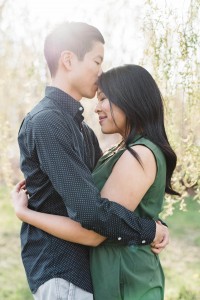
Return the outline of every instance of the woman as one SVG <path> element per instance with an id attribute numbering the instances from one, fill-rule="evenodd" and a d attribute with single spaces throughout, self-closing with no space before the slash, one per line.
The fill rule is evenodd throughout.
<path id="1" fill-rule="evenodd" d="M 103 133 L 118 133 L 123 137 L 120 144 L 110 149 L 99 161 L 93 173 L 94 181 L 101 192 L 101 196 L 117 202 L 141 216 L 157 220 L 161 211 L 165 192 L 171 194 L 178 195 L 171 185 L 171 177 L 176 165 L 176 156 L 169 143 L 165 132 L 162 97 L 156 83 L 150 74 L 142 67 L 135 65 L 127 65 L 109 70 L 102 74 L 99 80 L 98 103 L 95 111 L 99 116 L 99 122 Z M 77 223 L 65 217 L 43 214 L 27 209 L 27 199 L 25 193 L 21 192 L 17 197 L 14 193 L 13 200 L 17 216 L 22 220 L 45 231 L 56 236 L 74 242 L 94 246 L 102 243 L 99 247 L 91 248 L 91 270 L 93 282 L 95 300 L 115 300 L 119 299 L 132 300 L 159 300 L 164 299 L 164 274 L 158 256 L 153 253 L 149 245 L 141 246 L 122 246 L 99 235 L 83 228 Z"/>

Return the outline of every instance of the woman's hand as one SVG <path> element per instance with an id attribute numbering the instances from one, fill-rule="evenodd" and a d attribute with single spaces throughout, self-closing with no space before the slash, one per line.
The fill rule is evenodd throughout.
<path id="1" fill-rule="evenodd" d="M 28 208 L 28 199 L 27 192 L 25 188 L 25 180 L 23 180 L 16 184 L 12 192 L 11 191 L 11 196 L 12 202 L 16 215 L 19 219 L 21 219 L 23 214 Z"/>
<path id="2" fill-rule="evenodd" d="M 61 216 L 48 214 L 32 210 L 32 209 L 28 208 L 28 200 L 27 193 L 25 185 L 25 180 L 24 180 L 16 184 L 11 194 L 12 201 L 15 212 L 17 216 L 20 220 L 24 222 L 40 229 L 56 237 L 67 241 L 84 245 L 96 247 L 106 239 L 105 237 L 101 236 L 95 232 L 86 229 L 82 227 L 79 223 L 72 220 L 66 216 Z"/>

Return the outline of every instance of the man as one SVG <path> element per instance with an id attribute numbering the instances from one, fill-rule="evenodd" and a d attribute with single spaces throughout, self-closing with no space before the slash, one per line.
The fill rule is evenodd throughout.
<path id="1" fill-rule="evenodd" d="M 18 139 L 21 157 L 21 168 L 26 180 L 26 187 L 30 196 L 29 207 L 33 209 L 51 214 L 67 216 L 81 223 L 83 227 L 93 230 L 109 238 L 116 240 L 120 243 L 150 244 L 154 239 L 157 230 L 159 240 L 167 236 L 163 228 L 152 220 L 142 219 L 118 204 L 102 198 L 93 183 L 91 173 L 97 161 L 102 154 L 96 137 L 92 130 L 83 122 L 83 108 L 79 102 L 82 97 L 93 98 L 96 92 L 98 77 L 102 71 L 101 66 L 104 55 L 104 39 L 100 32 L 94 27 L 84 23 L 63 23 L 48 35 L 45 42 L 44 51 L 52 79 L 52 86 L 46 88 L 45 96 L 25 118 L 21 126 Z M 30 287 L 35 299 L 43 300 L 68 299 L 68 294 L 73 294 L 72 299 L 93 299 L 89 265 L 89 257 L 88 248 L 56 238 L 30 225 L 23 223 L 21 232 L 22 252 L 22 258 Z"/>

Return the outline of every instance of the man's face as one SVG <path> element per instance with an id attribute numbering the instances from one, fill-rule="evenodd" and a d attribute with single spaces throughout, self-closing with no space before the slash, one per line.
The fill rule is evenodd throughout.
<path id="1" fill-rule="evenodd" d="M 71 87 L 75 95 L 77 100 L 83 98 L 81 97 L 92 98 L 94 97 L 98 87 L 97 85 L 98 77 L 101 75 L 102 71 L 101 65 L 103 60 L 104 54 L 104 45 L 100 42 L 94 42 L 91 50 L 85 54 L 83 60 L 78 60 L 77 56 L 74 62 L 71 75 L 72 75 L 71 80 Z"/>

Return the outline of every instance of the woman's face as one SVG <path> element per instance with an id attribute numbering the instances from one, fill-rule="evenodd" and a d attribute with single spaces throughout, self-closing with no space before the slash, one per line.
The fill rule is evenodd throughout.
<path id="1" fill-rule="evenodd" d="M 117 106 L 115 104 L 111 104 L 111 107 L 109 101 L 100 89 L 99 88 L 97 93 L 98 103 L 95 109 L 95 111 L 99 116 L 99 121 L 101 128 L 102 132 L 106 134 L 118 133 L 125 137 L 126 131 L 126 116 L 124 112 Z"/>

